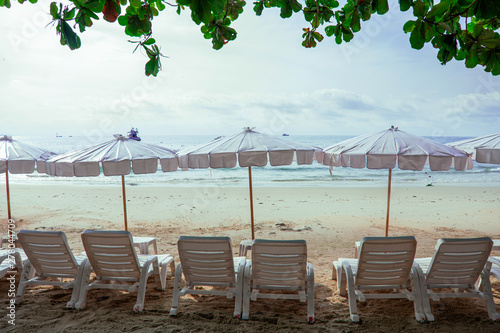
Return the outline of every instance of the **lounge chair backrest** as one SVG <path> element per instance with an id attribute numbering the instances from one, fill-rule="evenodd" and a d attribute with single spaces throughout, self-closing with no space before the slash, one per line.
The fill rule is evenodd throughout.
<path id="1" fill-rule="evenodd" d="M 235 286 L 235 275 L 233 258 L 231 241 L 229 237 L 207 237 L 185 236 L 180 236 L 178 240 L 178 253 L 187 285 L 214 285 L 212 286 L 223 285 Z"/>
<path id="2" fill-rule="evenodd" d="M 105 231 L 85 230 L 82 234 L 82 241 L 89 261 L 96 275 L 105 279 L 135 278 L 139 279 L 141 270 L 138 261 L 137 255 L 134 248 L 132 236 L 129 231 Z"/>
<path id="3" fill-rule="evenodd" d="M 458 239 L 441 239 L 437 242 L 435 252 L 430 264 L 426 275 L 427 277 L 426 281 L 428 285 L 443 285 L 447 286 L 451 284 L 458 285 L 474 285 L 485 266 L 493 246 L 493 242 L 491 238 L 487 237 L 480 238 Z"/>
<path id="4" fill-rule="evenodd" d="M 360 252 L 358 264 L 358 268 L 355 281 L 355 285 L 360 286 L 379 286 L 383 285 L 392 286 L 401 286 L 406 284 L 409 278 L 415 255 L 417 242 L 414 236 L 401 236 L 399 237 L 364 237 L 361 242 L 360 247 Z"/>
<path id="5" fill-rule="evenodd" d="M 252 246 L 252 287 L 265 289 L 265 286 L 281 288 L 279 287 L 305 287 L 307 270 L 307 246 L 305 240 L 269 240 L 255 239 Z"/>
<path id="6" fill-rule="evenodd" d="M 39 231 L 21 230 L 16 234 L 27 257 L 39 275 L 59 277 L 76 277 L 78 270 L 78 265 L 72 252 L 69 247 L 66 236 L 62 231 Z"/>

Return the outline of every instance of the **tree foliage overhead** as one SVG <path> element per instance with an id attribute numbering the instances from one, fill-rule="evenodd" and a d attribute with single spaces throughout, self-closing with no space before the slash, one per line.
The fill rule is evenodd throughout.
<path id="1" fill-rule="evenodd" d="M 161 69 L 161 57 L 160 48 L 153 37 L 153 19 L 165 10 L 175 10 L 179 15 L 184 11 L 190 11 L 192 21 L 199 26 L 204 38 L 211 40 L 213 48 L 217 50 L 237 38 L 237 31 L 230 26 L 243 12 L 247 2 L 240 0 L 174 0 L 170 2 L 161 0 L 66 0 L 66 4 L 55 2 L 50 3 L 50 11 L 56 31 L 60 38 L 61 45 L 66 45 L 72 50 L 77 49 L 82 45 L 78 32 L 82 33 L 101 17 L 111 23 L 116 22 L 123 27 L 126 35 L 137 38 L 134 42 L 144 49 L 149 59 L 145 67 L 145 74 L 156 76 Z M 402 28 L 409 37 L 410 46 L 415 49 L 422 49 L 426 43 L 430 43 L 437 51 L 437 58 L 443 65 L 454 59 L 459 61 L 464 60 L 466 68 L 473 68 L 479 65 L 483 66 L 485 71 L 500 76 L 500 36 L 497 32 L 500 26 L 500 0 L 398 0 L 400 12 L 411 11 L 415 19 L 407 21 Z M 369 21 L 373 14 L 384 15 L 389 11 L 388 0 L 346 0 L 342 5 L 336 0 L 256 0 L 253 4 L 253 10 L 258 17 L 266 10 L 276 8 L 283 19 L 289 18 L 293 15 L 302 15 L 305 21 L 302 31 L 303 47 L 313 48 L 326 37 L 332 37 L 337 44 L 351 41 L 362 28 L 362 21 Z M 10 8 L 12 0 L 0 0 L 0 6 Z M 29 0 L 31 4 L 39 0 Z M 27 0 L 18 0 L 20 4 Z"/>

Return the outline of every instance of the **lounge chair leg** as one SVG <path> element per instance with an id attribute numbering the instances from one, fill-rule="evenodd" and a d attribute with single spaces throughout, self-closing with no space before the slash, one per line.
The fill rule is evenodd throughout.
<path id="1" fill-rule="evenodd" d="M 157 288 L 159 284 L 161 288 L 161 282 L 159 283 L 158 282 L 160 279 L 157 257 L 152 261 L 146 262 L 142 268 L 140 282 L 137 292 L 137 299 L 136 303 L 133 308 L 133 311 L 137 313 L 142 311 L 144 307 L 145 294 L 147 285 L 148 273 L 150 269 L 150 265 L 153 265 L 153 273 L 157 282 Z"/>
<path id="2" fill-rule="evenodd" d="M 434 321 L 434 317 L 431 310 L 430 299 L 427 291 L 424 284 L 424 287 L 421 293 L 422 297 L 422 305 L 425 316 L 427 321 Z"/>
<path id="3" fill-rule="evenodd" d="M 308 263 L 307 266 L 307 271 L 308 275 L 307 280 L 307 293 L 308 299 L 307 301 L 308 323 L 312 324 L 315 320 L 314 311 L 314 271 L 312 263 Z"/>
<path id="4" fill-rule="evenodd" d="M 179 303 L 180 293 L 181 289 L 180 287 L 182 276 L 182 266 L 179 262 L 175 271 L 174 285 L 173 287 L 172 306 L 170 312 L 171 317 L 172 316 L 176 316 L 177 314 Z"/>
<path id="5" fill-rule="evenodd" d="M 159 265 L 158 260 L 156 260 L 152 263 L 153 265 L 153 273 L 156 285 L 156 289 L 159 290 L 164 290 L 165 288 L 165 282 L 163 279 L 161 274 Z"/>
<path id="6" fill-rule="evenodd" d="M 244 320 L 248 320 L 249 318 L 250 296 L 251 274 L 251 262 L 249 261 L 246 266 L 245 269 L 244 279 L 243 286 L 243 305 L 242 314 L 241 318 Z"/>
<path id="7" fill-rule="evenodd" d="M 336 267 L 337 279 L 337 285 L 338 291 L 340 296 L 346 297 L 346 291 L 347 285 L 346 280 L 347 282 L 347 277 L 345 273 L 345 271 L 340 262 L 335 262 Z"/>
<path id="8" fill-rule="evenodd" d="M 420 323 L 426 322 L 426 317 L 423 311 L 423 308 L 421 296 L 422 295 L 421 291 L 421 287 L 419 279 L 420 275 L 417 268 L 414 266 L 410 274 L 412 293 L 414 297 L 413 301 L 414 305 L 415 319 Z"/>
<path id="9" fill-rule="evenodd" d="M 500 321 L 500 315 L 496 311 L 495 303 L 493 297 L 493 295 L 489 278 L 489 271 L 486 267 L 482 272 L 481 275 L 481 284 L 483 291 L 484 298 L 486 302 L 489 318 L 494 321 Z"/>
<path id="10" fill-rule="evenodd" d="M 176 269 L 174 260 L 172 257 L 172 259 L 169 265 L 170 265 L 171 275 L 173 278 L 175 274 L 175 269 Z M 164 275 L 167 276 L 167 273 Z"/>
<path id="11" fill-rule="evenodd" d="M 161 280 L 164 286 L 163 288 L 167 287 L 166 286 L 166 282 L 168 274 L 167 269 L 168 271 L 168 265 L 170 268 L 172 278 L 173 276 L 174 278 L 175 270 L 175 264 L 174 259 L 173 257 L 169 257 L 166 259 L 160 264 L 161 270 L 160 269 Z"/>
<path id="12" fill-rule="evenodd" d="M 84 270 L 82 276 L 82 278 L 78 300 L 73 307 L 80 310 L 85 308 L 86 302 L 87 293 L 89 289 L 90 278 L 90 274 L 92 270 L 90 263 L 89 264 L 88 260 L 84 266 Z"/>
<path id="13" fill-rule="evenodd" d="M 66 308 L 70 308 L 71 309 L 75 308 L 75 305 L 78 300 L 80 292 L 80 290 L 82 286 L 82 279 L 85 268 L 88 259 L 84 259 L 81 263 L 78 268 L 78 274 L 76 280 L 75 278 L 72 294 L 71 300 L 66 304 Z"/>
<path id="14" fill-rule="evenodd" d="M 19 283 L 15 301 L 16 304 L 20 304 L 22 302 L 24 295 L 24 291 L 26 287 L 34 269 L 32 265 L 29 261 L 30 260 L 26 260 L 21 274 L 21 278 Z"/>
<path id="15" fill-rule="evenodd" d="M 245 270 L 246 261 L 244 262 L 240 262 L 237 268 L 237 290 L 240 290 L 239 291 L 236 295 L 235 299 L 235 303 L 234 318 L 241 318 L 242 311 L 243 293 L 244 284 Z"/>
<path id="16" fill-rule="evenodd" d="M 343 271 L 347 272 L 346 273 L 348 299 L 350 315 L 352 322 L 357 323 L 360 321 L 359 314 L 358 316 L 357 309 L 357 297 L 354 291 L 354 281 L 352 271 L 348 263 L 344 263 L 343 267 Z"/>

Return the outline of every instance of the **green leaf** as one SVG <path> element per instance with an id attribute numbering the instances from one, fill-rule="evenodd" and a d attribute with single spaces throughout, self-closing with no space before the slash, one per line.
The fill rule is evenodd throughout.
<path id="1" fill-rule="evenodd" d="M 489 51 L 482 52 L 480 55 L 480 61 L 485 67 L 485 71 L 490 72 L 494 75 L 500 75 L 500 50 L 487 50 Z"/>
<path id="2" fill-rule="evenodd" d="M 261 16 L 262 13 L 264 8 L 264 0 L 260 0 L 262 1 L 255 2 L 254 5 L 253 9 L 257 16 Z"/>
<path id="3" fill-rule="evenodd" d="M 130 5 L 135 8 L 140 8 L 142 5 L 141 0 L 129 0 Z"/>
<path id="4" fill-rule="evenodd" d="M 319 3 L 330 8 L 337 8 L 339 6 L 339 2 L 335 0 L 319 0 Z"/>
<path id="5" fill-rule="evenodd" d="M 11 6 L 10 0 L 0 0 L 0 7 L 3 7 L 10 8 Z"/>
<path id="6" fill-rule="evenodd" d="M 53 19 L 55 20 L 60 18 L 59 13 L 58 7 L 56 2 L 52 2 L 50 5 L 50 13 Z"/>
<path id="7" fill-rule="evenodd" d="M 340 45 L 342 42 L 342 34 L 340 33 L 336 36 L 335 41 L 336 43 Z"/>
<path id="8" fill-rule="evenodd" d="M 324 38 L 321 34 L 315 31 L 314 31 L 312 35 L 313 35 L 314 39 L 315 39 L 319 42 L 321 42 Z"/>
<path id="9" fill-rule="evenodd" d="M 157 76 L 161 68 L 160 60 L 159 57 L 157 58 L 153 58 L 148 61 L 145 66 L 145 75 L 148 76 L 152 75 L 155 77 Z"/>
<path id="10" fill-rule="evenodd" d="M 405 11 L 407 11 L 411 6 L 411 2 L 413 1 L 409 0 L 399 0 L 400 10 L 404 12 Z"/>
<path id="11" fill-rule="evenodd" d="M 425 28 L 422 21 L 417 21 L 414 28 L 411 32 L 410 37 L 410 43 L 413 49 L 422 49 L 425 43 Z"/>
<path id="12" fill-rule="evenodd" d="M 156 43 L 155 39 L 154 38 L 150 38 L 148 39 L 142 43 L 144 44 L 142 45 L 151 45 Z"/>
<path id="13" fill-rule="evenodd" d="M 229 27 L 221 27 L 220 30 L 222 35 L 226 41 L 224 42 L 227 43 L 227 41 L 231 41 L 236 39 L 237 33 L 233 28 Z"/>
<path id="14" fill-rule="evenodd" d="M 125 16 L 119 16 L 118 19 L 118 23 L 122 26 L 126 26 L 128 21 L 127 22 L 127 17 Z"/>
<path id="15" fill-rule="evenodd" d="M 162 2 L 161 0 L 156 0 L 156 2 L 155 2 L 157 7 L 159 11 L 163 11 L 166 7 Z"/>
<path id="16" fill-rule="evenodd" d="M 451 10 L 450 4 L 445 1 L 443 1 L 433 6 L 427 14 L 427 20 L 430 20 L 437 23 L 438 22 L 442 21 L 444 14 Z"/>
<path id="17" fill-rule="evenodd" d="M 358 11 L 354 11 L 351 18 L 351 22 L 350 26 L 353 32 L 359 32 L 361 29 L 360 17 Z"/>
<path id="18" fill-rule="evenodd" d="M 386 0 L 378 0 L 377 13 L 380 15 L 382 15 L 388 12 L 389 8 L 388 1 Z"/>
<path id="19" fill-rule="evenodd" d="M 472 68 L 476 67 L 479 61 L 478 51 L 477 50 L 477 46 L 474 44 L 468 51 L 466 55 L 465 62 L 466 69 L 467 68 Z"/>
<path id="20" fill-rule="evenodd" d="M 328 37 L 329 37 L 333 36 L 336 26 L 330 25 L 326 27 L 325 28 L 325 32 Z"/>
<path id="21" fill-rule="evenodd" d="M 236 20 L 243 11 L 243 7 L 246 3 L 243 1 L 230 1 L 232 2 L 227 2 L 226 11 L 227 15 L 232 19 L 230 20 Z"/>
<path id="22" fill-rule="evenodd" d="M 406 33 L 413 31 L 414 28 L 416 24 L 416 21 L 415 21 L 410 20 L 406 22 L 403 27 L 403 31 Z"/>
<path id="23" fill-rule="evenodd" d="M 421 0 L 417 0 L 414 2 L 413 11 L 414 16 L 418 17 L 422 17 L 425 16 L 427 10 L 426 8 L 426 4 Z"/>
<path id="24" fill-rule="evenodd" d="M 67 44 L 71 50 L 73 50 L 77 49 L 81 46 L 81 42 L 79 37 L 78 36 L 72 29 L 66 21 L 62 20 L 60 20 L 61 28 L 61 37 L 65 36 L 64 37 L 64 39 Z"/>
<path id="25" fill-rule="evenodd" d="M 281 18 L 288 18 L 292 16 L 293 12 L 292 8 L 288 2 L 282 6 L 281 9 L 280 14 Z"/>
<path id="26" fill-rule="evenodd" d="M 348 32 L 344 32 L 343 30 L 343 38 L 345 42 L 348 42 L 352 40 L 354 36 L 354 34 L 349 30 Z"/>
<path id="27" fill-rule="evenodd" d="M 76 9 L 76 7 L 75 7 L 70 10 L 71 11 L 66 12 L 63 18 L 66 20 L 70 20 L 74 18 Z"/>
<path id="28" fill-rule="evenodd" d="M 469 15 L 474 16 L 479 19 L 489 19 L 500 16 L 500 0 L 476 0 L 472 5 L 469 10 Z"/>
<path id="29" fill-rule="evenodd" d="M 370 5 L 365 5 L 365 2 L 363 2 L 358 5 L 358 10 L 363 21 L 366 21 L 370 19 L 372 10 Z"/>
<path id="30" fill-rule="evenodd" d="M 206 23 L 212 21 L 212 15 L 211 11 L 210 4 L 207 0 L 192 0 L 190 6 L 190 8 L 192 12 L 191 16 L 195 23 L 200 24 L 201 22 Z"/>

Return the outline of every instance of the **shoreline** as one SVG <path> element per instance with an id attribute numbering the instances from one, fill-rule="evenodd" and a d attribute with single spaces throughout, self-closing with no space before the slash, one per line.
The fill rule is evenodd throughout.
<path id="1" fill-rule="evenodd" d="M 382 181 L 364 180 L 334 181 L 316 181 L 312 180 L 282 181 L 278 180 L 269 182 L 256 179 L 252 179 L 253 187 L 256 188 L 322 188 L 361 188 L 365 187 L 370 188 L 388 187 L 388 180 Z M 218 184 L 216 179 L 204 184 L 195 180 L 178 182 L 167 181 L 163 182 L 136 182 L 125 177 L 125 185 L 133 187 L 148 187 L 193 188 L 216 187 L 226 188 L 248 188 L 248 179 L 239 179 L 233 182 L 225 180 L 221 180 Z M 96 182 L 79 180 L 75 181 L 68 180 L 48 181 L 32 181 L 28 180 L 24 181 L 14 180 L 9 179 L 10 187 L 19 185 L 24 186 L 89 186 L 96 187 L 121 186 L 121 181 L 118 175 L 115 182 L 108 181 L 104 182 L 100 181 Z M 500 187 L 500 182 L 435 182 L 430 186 L 425 184 L 414 182 L 395 181 L 392 178 L 391 187 L 409 187 L 413 188 L 426 187 Z M 0 180 L 0 189 L 2 186 L 2 180 Z M 3 186 L 5 189 L 5 180 L 3 180 Z M 268 184 L 276 184 L 275 187 Z"/>
<path id="2" fill-rule="evenodd" d="M 387 207 L 387 185 L 381 186 L 346 187 L 253 187 L 253 198 L 255 223 L 289 222 L 306 225 L 312 221 L 322 221 L 332 228 L 339 224 L 339 220 L 352 219 L 355 224 L 369 224 L 374 221 L 385 222 Z M 390 222 L 395 225 L 416 226 L 423 228 L 432 228 L 437 225 L 460 228 L 472 228 L 482 232 L 499 233 L 498 217 L 500 213 L 500 186 L 455 185 L 411 186 L 391 186 Z M 163 225 L 174 224 L 179 220 L 195 224 L 235 223 L 242 224 L 250 223 L 250 206 L 248 186 L 229 187 L 214 185 L 184 187 L 168 186 L 135 186 L 128 184 L 126 188 L 127 212 L 129 222 L 138 221 Z M 68 225 L 68 221 L 74 221 L 73 225 L 86 225 L 85 220 L 97 221 L 116 229 L 123 220 L 123 201 L 120 183 L 113 186 L 106 185 L 64 184 L 49 185 L 45 184 L 11 184 L 10 191 L 12 216 L 37 225 L 48 219 L 59 226 Z M 6 200 L 5 191 L 0 191 L 0 220 L 6 219 Z"/>

